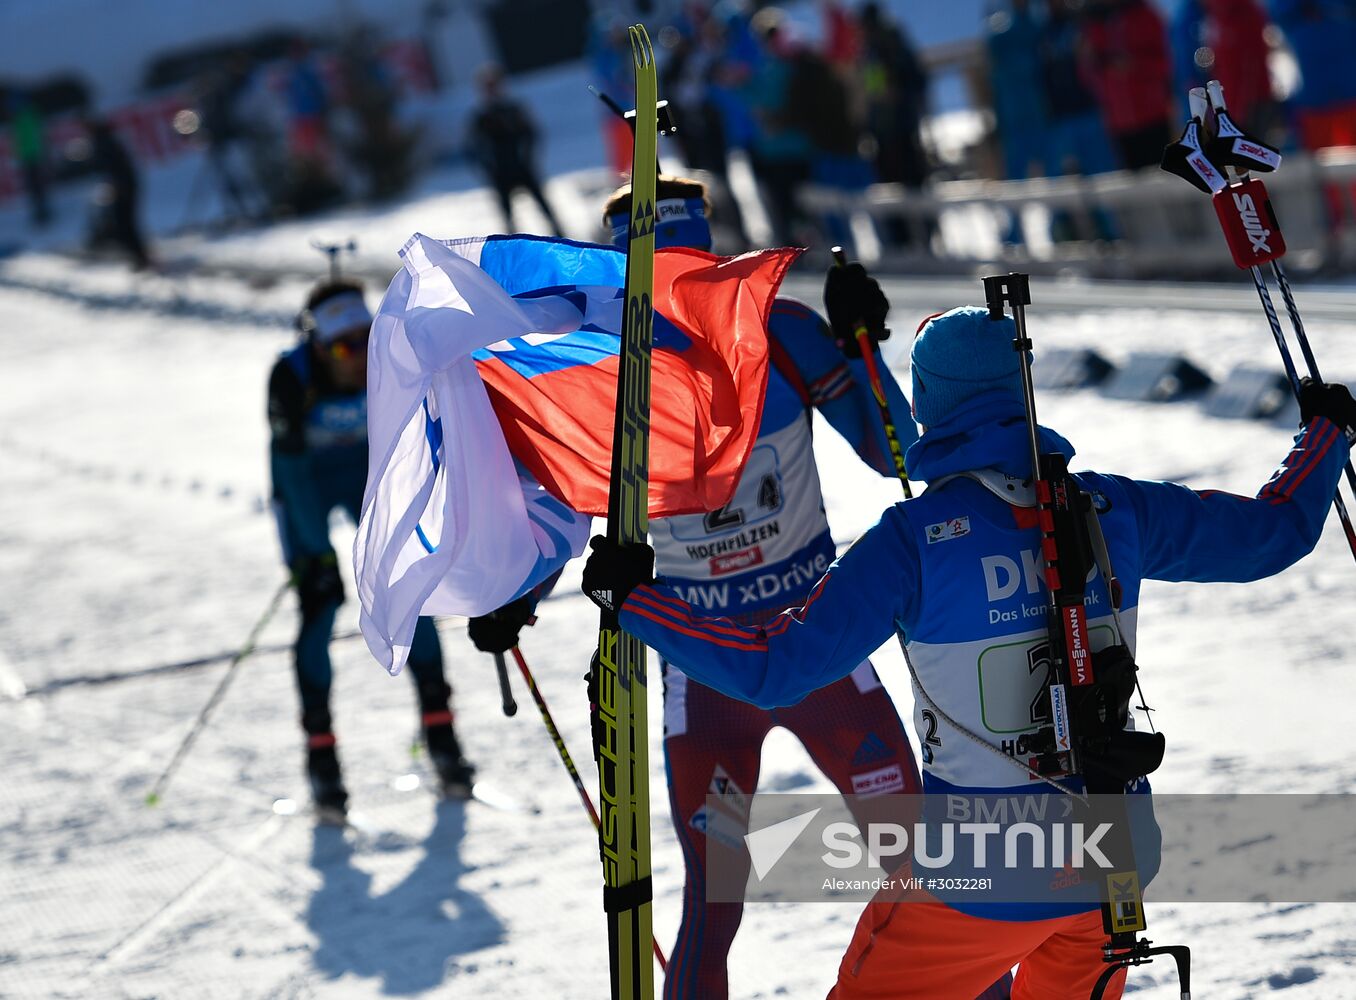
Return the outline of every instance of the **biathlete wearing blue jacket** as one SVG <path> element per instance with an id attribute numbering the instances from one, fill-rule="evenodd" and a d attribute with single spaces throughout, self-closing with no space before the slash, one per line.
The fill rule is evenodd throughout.
<path id="1" fill-rule="evenodd" d="M 307 339 L 282 355 L 271 371 L 268 389 L 268 417 L 271 429 L 270 460 L 274 507 L 284 556 L 298 593 L 301 620 L 293 657 L 307 742 L 307 771 L 317 808 L 343 814 L 347 803 L 329 709 L 332 672 L 329 645 L 335 616 L 344 598 L 344 588 L 329 537 L 329 516 L 338 507 L 356 522 L 360 513 L 368 467 L 366 370 L 368 336 L 372 318 L 357 284 L 341 281 L 320 285 L 312 292 L 302 317 Z M 431 618 L 418 620 L 409 657 L 410 674 L 416 685 L 425 741 L 445 792 L 468 792 L 473 771 L 463 758 L 453 726 L 440 643 Z"/>
<path id="2" fill-rule="evenodd" d="M 1027 654 L 1046 639 L 1044 582 L 1038 567 L 1039 535 L 1024 488 L 1032 472 L 1011 320 L 991 321 L 983 309 L 962 308 L 930 320 L 913 346 L 913 400 L 922 434 L 905 455 L 911 474 L 931 484 L 923 496 L 895 505 L 829 568 L 803 605 L 757 626 L 708 617 L 662 578 L 650 584 L 646 549 L 598 541 L 585 573 L 585 593 L 609 586 L 621 605 L 621 624 L 693 679 L 743 701 L 768 708 L 787 704 L 840 679 L 895 633 L 903 637 L 916 677 L 915 724 L 924 748 L 923 779 L 925 790 L 1028 794 L 1038 787 L 1014 755 L 1019 737 L 1036 730 L 1029 710 L 1044 679 L 1029 669 Z M 1300 399 L 1305 423 L 1281 466 L 1253 498 L 1088 472 L 1076 477 L 1095 500 L 1114 570 L 1123 587 L 1118 627 L 1101 573 L 1088 584 L 1088 621 L 1094 648 L 1133 640 L 1141 579 L 1245 582 L 1278 573 L 1315 547 L 1356 427 L 1356 407 L 1345 387 L 1306 383 Z M 1087 996 L 1104 967 L 1099 949 L 1106 939 L 1094 904 L 997 904 L 954 908 L 938 902 L 872 902 L 861 916 L 832 998 L 971 996 L 1005 970 L 1019 964 L 1012 997 Z M 1074 454 L 1067 440 L 1041 427 L 1042 448 Z M 983 740 L 983 747 L 947 723 L 942 713 Z M 1125 980 L 1121 972 L 1106 996 L 1119 996 Z M 1131 789 L 1147 792 L 1147 779 L 1138 779 Z"/>
<path id="3" fill-rule="evenodd" d="M 732 617 L 745 623 L 762 623 L 786 608 L 800 605 L 835 557 L 811 441 L 811 410 L 818 410 L 872 468 L 884 475 L 895 474 L 860 358 L 850 362 L 839 352 L 824 320 L 804 303 L 781 297 L 774 302 L 768 326 L 771 363 L 759 433 L 732 500 L 718 511 L 655 520 L 650 529 L 660 566 L 677 594 L 707 614 Z M 846 670 L 793 698 L 762 707 L 725 695 L 660 658 L 664 690 L 664 745 L 672 818 L 684 857 L 686 878 L 682 919 L 665 978 L 664 997 L 721 1000 L 728 995 L 726 959 L 742 916 L 742 904 L 706 901 L 707 796 L 729 803 L 721 828 L 733 831 L 745 820 L 745 798 L 756 790 L 763 742 L 774 725 L 786 728 L 800 740 L 818 767 L 843 794 L 866 795 L 917 791 L 917 769 L 902 722 L 865 653 Z M 656 205 L 657 246 L 711 247 L 704 188 L 698 181 L 660 177 Z M 611 197 L 604 214 L 618 244 L 624 246 L 630 211 L 629 187 Z M 887 394 L 896 412 L 907 412 L 908 401 L 881 362 Z"/>

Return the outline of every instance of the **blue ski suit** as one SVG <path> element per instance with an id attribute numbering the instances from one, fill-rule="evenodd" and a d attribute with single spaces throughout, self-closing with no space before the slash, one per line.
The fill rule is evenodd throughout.
<path id="1" fill-rule="evenodd" d="M 1044 679 L 1028 669 L 1027 654 L 1046 637 L 1044 584 L 1038 558 L 1039 534 L 1032 521 L 1002 493 L 1030 476 L 1029 445 L 1021 401 L 997 389 L 975 397 L 925 432 L 905 455 L 912 474 L 933 484 L 922 496 L 892 506 L 820 579 L 804 604 L 755 627 L 703 616 L 661 578 L 630 593 L 621 611 L 621 625 L 695 680 L 761 707 L 788 705 L 845 675 L 894 634 L 901 637 L 915 674 L 915 725 L 923 744 L 923 790 L 1003 794 L 1038 790 L 1011 758 L 1020 735 L 1036 731 L 1028 711 Z M 1133 649 L 1141 580 L 1245 582 L 1276 574 L 1309 553 L 1317 542 L 1349 448 L 1345 436 L 1332 421 L 1316 416 L 1303 427 L 1280 467 L 1253 498 L 1092 472 L 1078 473 L 1079 483 L 1095 499 L 1113 570 L 1123 586 L 1118 628 L 1100 572 L 1088 584 L 1088 625 L 1094 650 L 1121 640 Z M 989 904 L 982 915 L 999 920 L 1034 920 L 1090 910 L 1094 904 Z M 1060 436 L 1042 427 L 1042 448 L 1073 456 L 1073 447 Z M 983 748 L 927 708 L 927 699 L 989 746 Z"/>
<path id="2" fill-rule="evenodd" d="M 268 389 L 268 414 L 271 428 L 270 461 L 274 508 L 285 562 L 293 572 L 301 599 L 301 624 L 294 650 L 294 663 L 302 707 L 302 725 L 311 736 L 330 732 L 329 697 L 332 673 L 329 645 L 335 616 L 344 597 L 329 536 L 329 517 L 336 507 L 358 522 L 368 467 L 366 391 L 344 392 L 330 384 L 322 367 L 314 363 L 309 340 L 284 353 L 271 370 Z M 425 617 L 418 620 L 408 661 L 417 688 L 423 713 L 446 713 L 450 692 L 444 678 L 442 652 L 432 619 Z"/>

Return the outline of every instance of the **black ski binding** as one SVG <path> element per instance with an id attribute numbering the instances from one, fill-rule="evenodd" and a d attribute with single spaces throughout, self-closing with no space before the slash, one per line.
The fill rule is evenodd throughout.
<path id="1" fill-rule="evenodd" d="M 1151 963 L 1154 955 L 1170 955 L 1176 964 L 1180 985 L 1180 1000 L 1190 1000 L 1190 948 L 1184 945 L 1175 945 L 1154 947 L 1152 941 L 1145 939 L 1132 940 L 1128 945 L 1119 943 L 1114 936 L 1103 948 L 1103 959 L 1107 966 L 1095 985 L 1089 1000 L 1102 1000 L 1106 988 L 1117 971 L 1135 966 Z"/>

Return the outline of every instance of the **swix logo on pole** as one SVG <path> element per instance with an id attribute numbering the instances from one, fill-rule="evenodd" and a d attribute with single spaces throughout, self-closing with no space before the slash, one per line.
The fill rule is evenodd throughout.
<path id="1" fill-rule="evenodd" d="M 1187 162 L 1195 172 L 1206 184 L 1212 192 L 1217 192 L 1223 189 L 1226 182 L 1202 152 L 1196 152 L 1187 157 Z"/>
<path id="2" fill-rule="evenodd" d="M 1236 266 L 1246 269 L 1281 257 L 1286 251 L 1285 243 L 1276 221 L 1267 192 L 1261 181 L 1254 178 L 1239 184 L 1228 186 L 1213 196 L 1213 202 Z"/>
<path id="3" fill-rule="evenodd" d="M 1233 199 L 1253 249 L 1257 253 L 1270 253 L 1270 248 L 1266 240 L 1270 235 L 1270 230 L 1264 227 L 1259 217 L 1257 209 L 1250 195 L 1234 193 Z"/>

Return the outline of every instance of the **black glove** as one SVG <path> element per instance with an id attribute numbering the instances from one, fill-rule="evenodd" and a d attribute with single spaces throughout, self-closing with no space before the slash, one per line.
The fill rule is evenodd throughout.
<path id="1" fill-rule="evenodd" d="M 471 618 L 468 624 L 469 637 L 479 651 L 495 654 L 504 653 L 517 646 L 520 629 L 532 620 L 533 608 L 528 596 L 523 596 L 483 616 Z"/>
<path id="2" fill-rule="evenodd" d="M 865 327 L 873 346 L 888 338 L 890 332 L 884 325 L 890 306 L 877 281 L 869 276 L 861 264 L 855 262 L 830 268 L 825 281 L 824 300 L 831 329 L 838 348 L 849 358 L 861 358 L 861 350 L 856 334 L 858 327 Z"/>
<path id="3" fill-rule="evenodd" d="M 601 667 L 599 654 L 596 647 L 592 654 L 589 670 L 584 676 L 588 697 L 594 761 L 598 763 L 600 746 L 606 746 L 606 735 L 602 726 L 599 706 L 601 677 Z"/>
<path id="4" fill-rule="evenodd" d="M 602 610 L 616 613 L 636 586 L 654 582 L 654 550 L 646 543 L 621 545 L 600 535 L 592 538 L 590 542 L 592 553 L 588 558 L 583 571 L 582 588 L 585 595 Z"/>
<path id="5" fill-rule="evenodd" d="M 334 551 L 318 555 L 300 556 L 291 562 L 292 582 L 297 589 L 301 611 L 303 618 L 313 618 L 328 607 L 342 604 L 345 599 L 344 585 L 337 564 L 337 558 Z"/>
<path id="6" fill-rule="evenodd" d="M 1320 416 L 1331 420 L 1345 433 L 1349 443 L 1356 442 L 1356 403 L 1347 387 L 1339 383 L 1320 383 L 1307 376 L 1300 381 L 1299 405 L 1303 422 L 1307 424 L 1313 417 Z"/>

